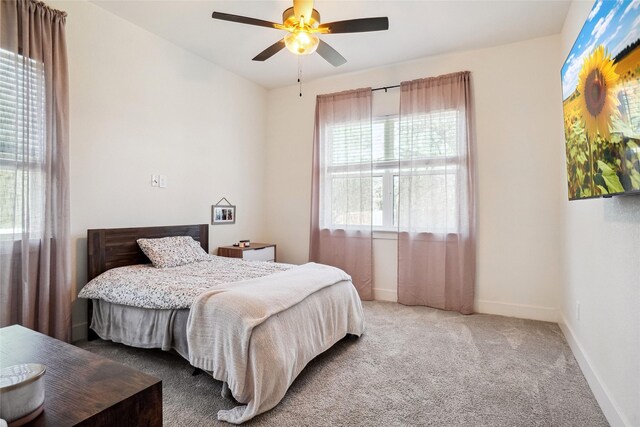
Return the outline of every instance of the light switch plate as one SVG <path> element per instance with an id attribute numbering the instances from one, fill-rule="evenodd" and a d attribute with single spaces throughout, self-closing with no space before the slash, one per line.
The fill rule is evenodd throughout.
<path id="1" fill-rule="evenodd" d="M 160 186 L 159 185 L 159 175 L 152 175 L 151 180 L 151 186 L 156 187 Z"/>
<path id="2" fill-rule="evenodd" d="M 166 188 L 167 186 L 167 177 L 164 175 L 159 175 L 159 187 L 162 188 Z"/>

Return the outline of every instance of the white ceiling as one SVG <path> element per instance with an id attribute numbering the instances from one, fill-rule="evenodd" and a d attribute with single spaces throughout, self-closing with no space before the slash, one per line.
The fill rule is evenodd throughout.
<path id="1" fill-rule="evenodd" d="M 390 23 L 388 31 L 365 33 L 325 35 L 321 37 L 346 58 L 347 63 L 336 69 L 316 54 L 301 58 L 304 81 L 309 81 L 317 78 L 375 67 L 443 53 L 494 46 L 559 33 L 566 17 L 570 2 L 561 0 L 502 1 L 335 1 L 317 0 L 314 7 L 320 12 L 322 23 L 364 17 L 387 16 Z M 133 0 L 91 0 L 97 5 L 226 69 L 268 88 L 281 87 L 296 83 L 299 58 L 285 49 L 263 63 L 250 60 L 260 52 L 283 37 L 284 31 L 211 19 L 211 12 L 217 11 L 282 23 L 281 13 L 293 4 L 287 1 Z"/>

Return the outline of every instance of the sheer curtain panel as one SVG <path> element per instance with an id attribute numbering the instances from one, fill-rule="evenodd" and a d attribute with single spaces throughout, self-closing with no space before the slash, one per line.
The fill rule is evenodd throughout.
<path id="1" fill-rule="evenodd" d="M 372 132 L 371 88 L 317 96 L 314 134 L 310 247 L 310 260 L 340 268 L 349 273 L 362 300 L 373 300 L 372 245 Z"/>
<path id="2" fill-rule="evenodd" d="M 397 187 L 398 219 L 398 302 L 409 305 L 423 305 L 441 309 L 458 311 L 465 314 L 473 312 L 475 277 L 475 216 L 472 121 L 472 109 L 469 71 L 401 83 L 400 103 L 399 173 Z"/>
<path id="3" fill-rule="evenodd" d="M 66 13 L 48 8 L 44 3 L 31 0 L 1 0 L 0 5 L 0 261 L 0 327 L 17 323 L 65 341 L 71 339 L 71 304 L 74 298 L 70 277 L 68 140 L 68 78 L 65 33 Z"/>

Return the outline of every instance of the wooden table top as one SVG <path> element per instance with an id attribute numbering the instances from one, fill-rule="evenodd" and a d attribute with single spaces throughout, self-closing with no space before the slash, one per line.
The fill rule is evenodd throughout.
<path id="1" fill-rule="evenodd" d="M 273 247 L 277 246 L 275 244 L 267 243 L 257 243 L 251 242 L 249 247 L 242 247 L 230 245 L 228 246 L 222 246 L 218 248 L 221 249 L 219 248 L 234 250 L 238 250 L 242 251 L 249 250 L 253 250 L 262 249 L 268 247 Z"/>
<path id="2" fill-rule="evenodd" d="M 153 377 L 79 348 L 18 325 L 0 328 L 0 368 L 23 363 L 39 363 L 46 366 L 45 381 L 45 410 L 31 425 L 38 426 L 66 426 L 80 424 L 91 418 L 96 419 L 98 414 L 114 406 L 151 387 L 161 390 L 161 381 Z M 140 412 L 147 411 L 145 407 L 140 407 Z"/>

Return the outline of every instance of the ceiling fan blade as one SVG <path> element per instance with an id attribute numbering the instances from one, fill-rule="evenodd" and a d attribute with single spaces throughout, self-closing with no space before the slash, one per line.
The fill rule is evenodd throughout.
<path id="1" fill-rule="evenodd" d="M 335 67 L 342 65 L 347 62 L 346 59 L 327 43 L 320 39 L 319 44 L 316 51 L 320 56 Z"/>
<path id="2" fill-rule="evenodd" d="M 304 17 L 305 22 L 309 22 L 310 17 L 312 16 L 313 6 L 313 0 L 293 0 L 294 14 L 298 20 L 302 14 Z"/>
<path id="3" fill-rule="evenodd" d="M 239 23 L 271 28 L 280 29 L 281 25 L 268 21 L 242 16 L 224 13 L 218 12 L 212 12 L 212 18 L 222 20 Z"/>
<path id="4" fill-rule="evenodd" d="M 335 34 L 336 33 L 347 33 L 364 32 L 388 30 L 389 26 L 389 22 L 387 17 L 377 17 L 373 18 L 365 18 L 333 22 L 321 24 L 318 28 L 325 31 L 320 31 L 323 33 Z"/>
<path id="5" fill-rule="evenodd" d="M 264 61 L 268 59 L 277 53 L 285 47 L 284 39 L 282 39 L 270 46 L 255 57 L 254 56 L 253 61 Z"/>

